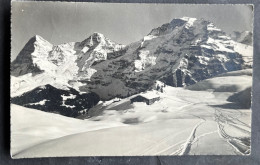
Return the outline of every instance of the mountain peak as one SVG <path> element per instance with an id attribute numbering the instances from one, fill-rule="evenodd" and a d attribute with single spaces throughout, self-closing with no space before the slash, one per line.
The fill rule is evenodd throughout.
<path id="1" fill-rule="evenodd" d="M 104 45 L 111 45 L 109 46 L 115 45 L 122 45 L 120 44 L 119 44 L 111 40 L 105 36 L 104 35 L 104 34 L 97 32 L 95 32 L 92 34 L 87 38 L 81 42 L 80 43 L 78 46 L 82 48 L 83 47 L 87 46 L 89 47 L 93 47 L 93 46 L 95 47 L 99 45 L 99 44 Z M 119 46 L 121 47 L 123 46 Z"/>
<path id="2" fill-rule="evenodd" d="M 88 37 L 88 38 L 81 42 L 81 44 L 86 45 L 86 44 L 90 46 L 92 46 L 96 44 L 94 43 L 99 43 L 103 41 L 103 43 L 106 37 L 102 34 L 97 32 L 95 32 Z"/>
<path id="3" fill-rule="evenodd" d="M 103 34 L 98 32 L 95 32 L 88 37 L 88 38 L 92 40 L 96 40 L 97 42 L 101 42 L 101 41 L 106 39 L 106 38 Z"/>
<path id="4" fill-rule="evenodd" d="M 98 32 L 94 32 L 91 36 L 95 36 L 104 37 L 104 35 L 103 34 Z"/>
<path id="5" fill-rule="evenodd" d="M 185 17 L 179 18 L 186 21 L 193 20 L 197 20 L 197 18 L 189 17 L 183 16 Z"/>
<path id="6" fill-rule="evenodd" d="M 189 17 L 184 16 L 184 17 L 171 19 L 173 20 L 169 23 L 173 24 L 180 23 L 186 23 L 184 22 L 188 23 L 192 23 L 197 20 L 197 18 Z"/>
<path id="7" fill-rule="evenodd" d="M 189 29 L 189 28 L 193 26 L 194 22 L 198 19 L 196 18 L 186 17 L 182 17 L 181 19 L 187 22 L 185 26 L 185 28 Z"/>
<path id="8" fill-rule="evenodd" d="M 164 24 L 161 26 L 152 30 L 148 35 L 155 35 L 155 36 L 167 34 L 173 31 L 176 27 L 180 27 L 184 26 L 187 30 L 188 29 L 193 26 L 194 22 L 198 19 L 190 17 L 183 17 L 181 18 L 177 18 L 171 19 L 173 20 L 169 23 Z"/>
<path id="9" fill-rule="evenodd" d="M 38 35 L 34 35 L 30 40 L 34 41 L 47 42 L 49 42 L 42 37 L 43 36 Z"/>
<path id="10" fill-rule="evenodd" d="M 43 37 L 42 37 L 39 35 L 35 35 L 34 37 L 38 40 L 44 40 Z"/>
<path id="11" fill-rule="evenodd" d="M 44 39 L 44 38 L 39 35 L 34 35 L 36 36 L 31 37 L 29 41 L 27 43 L 25 47 L 29 47 L 27 46 L 31 47 L 32 44 L 33 46 L 36 42 L 38 46 L 38 44 L 52 47 L 52 44 L 48 41 Z"/>

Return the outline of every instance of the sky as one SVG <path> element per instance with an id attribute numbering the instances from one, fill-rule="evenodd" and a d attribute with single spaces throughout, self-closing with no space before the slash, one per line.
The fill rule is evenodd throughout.
<path id="1" fill-rule="evenodd" d="M 57 45 L 63 43 L 75 41 L 82 41 L 95 32 L 101 33 L 113 41 L 123 44 L 128 44 L 139 40 L 146 35 L 153 29 L 171 21 L 172 19 L 186 16 L 189 17 L 202 18 L 212 22 L 219 28 L 228 33 L 235 31 L 252 31 L 253 15 L 252 10 L 252 6 L 246 5 L 200 5 L 168 4 L 120 3 L 67 2 L 18 2 L 12 1 L 11 32 L 12 36 L 11 47 L 11 61 L 13 61 L 30 38 L 37 34 L 41 36 L 52 44 Z"/>

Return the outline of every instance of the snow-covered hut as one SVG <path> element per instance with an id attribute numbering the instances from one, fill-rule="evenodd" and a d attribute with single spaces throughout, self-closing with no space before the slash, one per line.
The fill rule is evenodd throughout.
<path id="1" fill-rule="evenodd" d="M 131 103 L 138 102 L 144 102 L 148 105 L 150 105 L 154 103 L 155 101 L 159 101 L 160 99 L 159 95 L 152 93 L 143 93 L 145 94 L 141 94 L 136 96 L 129 100 L 131 100 Z"/>

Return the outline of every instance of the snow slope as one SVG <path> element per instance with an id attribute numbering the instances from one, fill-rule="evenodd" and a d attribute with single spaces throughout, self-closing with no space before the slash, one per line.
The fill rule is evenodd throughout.
<path id="1" fill-rule="evenodd" d="M 13 104 L 11 104 L 11 128 L 12 132 L 11 139 L 11 151 L 13 156 L 17 154 L 25 149 L 44 142 L 72 134 L 88 131 L 98 130 L 106 128 L 111 128 L 117 126 L 123 126 L 124 124 L 116 122 L 111 121 L 107 122 L 106 121 L 102 122 L 87 121 L 72 118 L 63 116 L 56 114 L 43 112 L 38 110 L 27 108 Z"/>
<path id="2" fill-rule="evenodd" d="M 253 47 L 249 45 L 243 44 L 236 42 L 234 42 L 234 50 L 240 54 L 242 55 L 244 62 L 245 68 L 252 68 L 253 66 Z"/>
<path id="3" fill-rule="evenodd" d="M 93 111 L 100 113 L 89 113 L 90 118 L 83 120 L 72 119 L 60 116 L 12 105 L 12 154 L 14 158 L 33 157 L 66 156 L 87 156 L 152 155 L 247 155 L 250 153 L 251 119 L 251 110 L 241 108 L 238 104 L 228 101 L 228 97 L 238 92 L 242 91 L 251 85 L 252 78 L 250 75 L 251 70 L 246 71 L 238 71 L 200 82 L 205 86 L 210 86 L 207 88 L 199 89 L 191 86 L 192 90 L 181 88 L 176 88 L 168 86 L 164 87 L 164 93 L 149 91 L 147 93 L 160 96 L 160 100 L 151 105 L 146 104 L 142 102 L 130 104 L 130 98 L 112 100 L 104 102 L 100 102 L 99 106 L 94 107 Z M 219 81 L 223 82 L 229 90 L 223 91 Z M 229 82 L 234 79 L 233 86 Z M 30 136 L 31 141 L 25 140 Z M 50 122 L 50 120 L 55 120 L 55 122 Z M 50 128 L 51 131 L 45 132 Z"/>

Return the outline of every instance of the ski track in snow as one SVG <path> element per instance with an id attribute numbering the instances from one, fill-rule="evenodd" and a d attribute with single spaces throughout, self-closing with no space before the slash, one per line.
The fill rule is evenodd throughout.
<path id="1" fill-rule="evenodd" d="M 250 152 L 250 148 L 244 144 L 243 144 L 241 139 L 235 138 L 228 135 L 225 131 L 223 125 L 227 123 L 232 119 L 234 121 L 233 117 L 238 120 L 236 121 L 243 124 L 241 125 L 249 126 L 244 123 L 237 119 L 237 118 L 241 116 L 241 111 L 236 111 L 232 118 L 228 115 L 224 116 L 221 111 L 216 108 L 209 108 L 209 105 L 207 111 L 212 113 L 212 115 L 215 115 L 216 121 L 217 126 L 218 124 L 218 129 L 214 130 L 208 130 L 198 134 L 197 130 L 206 123 L 209 119 L 193 114 L 188 114 L 195 118 L 200 120 L 192 129 L 187 139 L 185 140 L 180 140 L 174 143 L 171 142 L 171 140 L 178 136 L 180 136 L 189 130 L 184 129 L 180 131 L 173 134 L 168 135 L 158 141 L 154 142 L 147 139 L 145 139 L 151 141 L 147 143 L 154 143 L 151 145 L 141 151 L 140 152 L 137 148 L 137 152 L 143 155 L 148 155 L 151 153 L 158 155 L 163 155 L 167 154 L 174 155 L 189 155 L 192 145 L 196 143 L 200 139 L 212 134 L 219 132 L 220 138 L 224 138 L 228 144 L 234 148 L 238 154 L 243 155 L 248 155 L 245 153 Z M 177 111 L 186 114 L 185 110 L 190 109 L 197 106 L 200 107 L 201 105 L 207 106 L 206 103 L 198 103 L 193 101 L 190 101 L 189 98 L 185 97 L 181 91 L 175 95 L 181 100 L 171 99 L 174 101 L 186 101 L 186 106 L 181 106 Z M 242 152 L 238 145 L 248 149 Z M 167 147 L 162 148 L 166 144 L 172 144 Z M 133 151 L 129 151 L 129 153 L 133 153 Z M 164 99 L 169 99 L 168 97 Z"/>
<path id="2" fill-rule="evenodd" d="M 182 151 L 181 151 L 179 155 L 187 155 L 189 152 L 191 146 L 195 138 L 196 131 L 197 129 L 201 124 L 205 122 L 205 120 L 203 120 L 199 122 L 193 129 L 190 135 L 186 141 L 183 145 Z"/>
<path id="3" fill-rule="evenodd" d="M 228 123 L 230 119 L 229 119 L 221 113 L 221 111 L 216 108 L 215 114 L 217 125 L 218 123 L 218 130 L 219 136 L 225 139 L 226 139 L 227 143 L 231 145 L 239 154 L 244 155 L 249 155 L 250 153 L 250 146 L 248 146 L 243 143 L 242 139 L 235 137 L 230 136 L 226 133 L 224 129 L 226 127 L 223 125 L 228 124 Z M 241 147 L 247 148 L 243 151 L 243 149 Z M 221 118 L 224 118 L 224 121 L 222 121 L 223 119 L 221 121 Z"/>
<path id="4" fill-rule="evenodd" d="M 246 155 L 250 154 L 250 146 L 245 145 L 241 139 L 234 137 L 230 136 L 226 133 L 224 129 L 224 125 L 220 123 L 219 117 L 223 117 L 224 119 L 224 123 L 231 125 L 237 129 L 238 129 L 243 132 L 250 134 L 250 131 L 248 131 L 237 126 L 231 123 L 228 122 L 231 122 L 236 121 L 249 128 L 251 127 L 247 124 L 243 122 L 238 119 L 242 114 L 243 113 L 238 110 L 237 111 L 239 114 L 235 117 L 233 117 L 229 115 L 224 116 L 221 112 L 221 108 L 214 108 L 215 112 L 215 116 L 216 122 L 218 126 L 218 129 L 210 132 L 207 132 L 197 137 L 195 136 L 196 132 L 200 125 L 207 121 L 206 119 L 202 119 L 201 117 L 194 115 L 192 115 L 199 118 L 203 120 L 197 124 L 193 129 L 190 135 L 186 141 L 182 145 L 181 142 L 180 142 L 172 146 L 175 146 L 181 144 L 178 150 L 174 151 L 171 155 L 188 155 L 190 150 L 191 146 L 201 138 L 214 133 L 218 133 L 220 137 L 226 139 L 227 143 L 233 147 L 238 153 L 242 155 Z M 191 106 L 194 106 L 200 104 L 205 104 L 209 106 L 206 102 L 195 103 L 189 100 L 182 96 L 182 93 L 177 93 L 178 96 L 179 94 L 179 98 L 189 103 L 189 104 L 182 106 L 181 109 L 187 108 Z M 238 145 L 242 145 L 243 147 L 248 148 L 244 151 L 241 151 L 241 150 Z M 208 108 L 207 111 L 211 111 Z"/>

